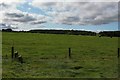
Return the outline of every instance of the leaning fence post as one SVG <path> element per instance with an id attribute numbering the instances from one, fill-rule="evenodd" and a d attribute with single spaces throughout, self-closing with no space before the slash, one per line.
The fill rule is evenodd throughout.
<path id="1" fill-rule="evenodd" d="M 68 57 L 71 58 L 71 48 L 69 48 L 69 52 Z"/>
<path id="2" fill-rule="evenodd" d="M 119 57 L 120 49 L 118 47 L 118 59 Z"/>

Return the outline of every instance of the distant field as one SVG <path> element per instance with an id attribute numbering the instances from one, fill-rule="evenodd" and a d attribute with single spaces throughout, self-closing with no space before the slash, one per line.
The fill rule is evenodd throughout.
<path id="1" fill-rule="evenodd" d="M 113 78 L 117 77 L 118 65 L 117 55 L 118 39 L 117 37 L 110 38 L 110 37 L 87 36 L 73 35 L 62 35 L 50 34 L 30 33 L 11 33 L 6 32 L 2 33 L 2 43 L 3 71 L 3 78 L 46 78 L 69 77 L 91 78 Z M 14 46 L 16 51 L 17 51 L 22 55 L 25 62 L 25 63 L 22 64 L 16 61 L 12 61 L 11 58 L 11 49 L 12 43 L 14 40 Z M 68 50 L 69 46 L 72 50 L 71 59 L 68 58 Z"/>

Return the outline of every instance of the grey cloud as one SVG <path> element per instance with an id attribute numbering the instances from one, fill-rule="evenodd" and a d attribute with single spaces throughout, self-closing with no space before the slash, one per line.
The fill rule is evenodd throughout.
<path id="1" fill-rule="evenodd" d="M 28 16 L 25 17 L 16 19 L 11 19 L 12 21 L 21 22 L 25 23 L 28 22 L 36 20 L 35 18 Z"/>
<path id="2" fill-rule="evenodd" d="M 32 25 L 37 24 L 42 24 L 47 22 L 45 21 L 34 21 L 36 22 L 31 22 L 31 24 L 34 24 Z"/>
<path id="3" fill-rule="evenodd" d="M 0 7 L 3 8 L 7 8 L 11 6 L 9 5 L 4 3 L 0 3 Z"/>
<path id="4" fill-rule="evenodd" d="M 64 21 L 73 22 L 77 22 L 81 19 L 78 17 L 66 17 L 68 18 Z"/>
<path id="5" fill-rule="evenodd" d="M 8 29 L 8 28 L 13 29 L 17 29 L 19 28 L 14 25 L 12 25 L 4 23 L 0 23 L 1 30 L 2 29 Z"/>
<path id="6" fill-rule="evenodd" d="M 70 24 L 89 25 L 89 24 L 94 25 L 106 24 L 117 21 L 118 15 L 118 2 L 68 2 L 64 3 L 60 2 L 50 2 L 42 3 L 44 4 L 38 2 L 37 4 L 36 2 L 36 6 L 34 2 L 33 6 L 35 6 L 39 8 L 46 7 L 46 11 L 48 7 L 49 8 L 50 5 L 52 9 L 53 10 L 55 11 L 51 11 L 47 13 L 49 14 L 47 15 L 52 16 L 51 21 L 59 23 L 68 24 Z M 62 12 L 62 16 L 61 14 Z"/>
<path id="7" fill-rule="evenodd" d="M 41 10 L 46 10 L 45 13 L 49 16 L 43 16 L 45 17 L 41 16 L 41 18 L 38 13 L 36 16 L 30 15 L 25 14 L 20 11 L 9 12 L 5 12 L 5 15 L 3 20 L 4 22 L 13 23 L 17 23 L 15 24 L 24 23 L 24 24 L 28 23 L 33 25 L 31 26 L 36 25 L 48 22 L 48 21 L 51 22 L 49 21 L 56 23 L 56 22 L 62 24 L 60 23 L 64 24 L 75 25 L 73 24 L 82 25 L 97 25 L 106 24 L 117 21 L 118 17 L 118 6 L 117 4 L 119 3 L 111 2 L 75 2 L 69 3 L 71 2 L 63 3 L 58 2 L 60 3 L 53 2 L 55 3 L 48 2 L 50 3 L 45 2 L 43 3 L 37 2 L 38 6 L 36 5 L 32 5 L 39 8 L 41 8 Z M 9 7 L 9 5 L 4 4 L 0 4 L 1 5 L 5 7 Z M 51 9 L 51 10 L 48 9 L 52 8 Z"/>
<path id="8" fill-rule="evenodd" d="M 7 18 L 4 19 L 4 21 L 9 21 L 20 22 L 24 23 L 32 21 L 35 21 L 37 19 L 35 18 L 34 17 L 27 14 L 27 15 L 20 13 L 6 13 Z M 10 17 L 10 18 L 9 19 L 9 17 Z"/>
<path id="9" fill-rule="evenodd" d="M 14 17 L 21 18 L 19 17 L 24 17 L 24 15 L 19 13 L 20 14 L 16 13 L 6 13 L 5 15 L 9 17 L 16 18 Z"/>
<path id="10" fill-rule="evenodd" d="M 107 24 L 113 22 L 117 21 L 118 16 L 117 12 L 118 13 L 117 3 L 107 3 L 101 2 L 103 3 L 88 3 L 87 2 L 86 7 L 84 7 L 80 5 L 78 6 L 82 8 L 78 9 L 78 11 L 81 10 L 80 12 L 73 13 L 75 12 L 72 13 L 75 14 L 80 13 L 76 16 L 73 17 L 76 17 L 81 18 L 76 20 L 77 21 L 73 20 L 73 22 L 77 23 L 75 22 L 78 22 L 79 25 L 79 22 L 86 25 L 90 24 L 93 25 Z M 101 16 L 99 17 L 102 17 L 96 20 L 97 17 Z M 68 22 L 70 22 L 69 19 L 68 17 Z"/>

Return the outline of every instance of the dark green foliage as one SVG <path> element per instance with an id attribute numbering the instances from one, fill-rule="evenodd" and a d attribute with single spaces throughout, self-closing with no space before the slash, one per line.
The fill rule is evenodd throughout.
<path id="1" fill-rule="evenodd" d="M 112 37 L 110 38 L 115 37 L 120 37 L 120 31 L 102 31 L 104 32 L 100 32 L 99 35 L 103 36 Z"/>

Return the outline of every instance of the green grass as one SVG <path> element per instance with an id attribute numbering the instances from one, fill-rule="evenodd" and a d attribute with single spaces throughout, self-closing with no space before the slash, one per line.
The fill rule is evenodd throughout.
<path id="1" fill-rule="evenodd" d="M 118 38 L 114 37 L 113 38 L 107 37 L 90 36 L 66 35 L 47 34 L 31 33 L 9 33 L 5 32 L 3 33 L 2 34 L 2 53 L 3 61 L 2 59 L 3 69 L 3 78 L 52 78 L 65 77 L 65 78 L 69 77 L 74 78 L 72 77 L 87 78 L 116 78 L 118 73 L 117 71 L 118 67 L 117 52 L 118 42 Z M 11 59 L 11 47 L 14 40 L 14 46 L 16 51 L 17 51 L 22 55 L 25 62 L 25 63 L 22 64 L 14 60 L 13 62 Z M 68 48 L 71 47 L 72 51 L 72 58 L 70 59 L 66 58 L 68 57 Z M 75 69 L 77 68 L 75 67 L 81 67 L 79 68 Z"/>

